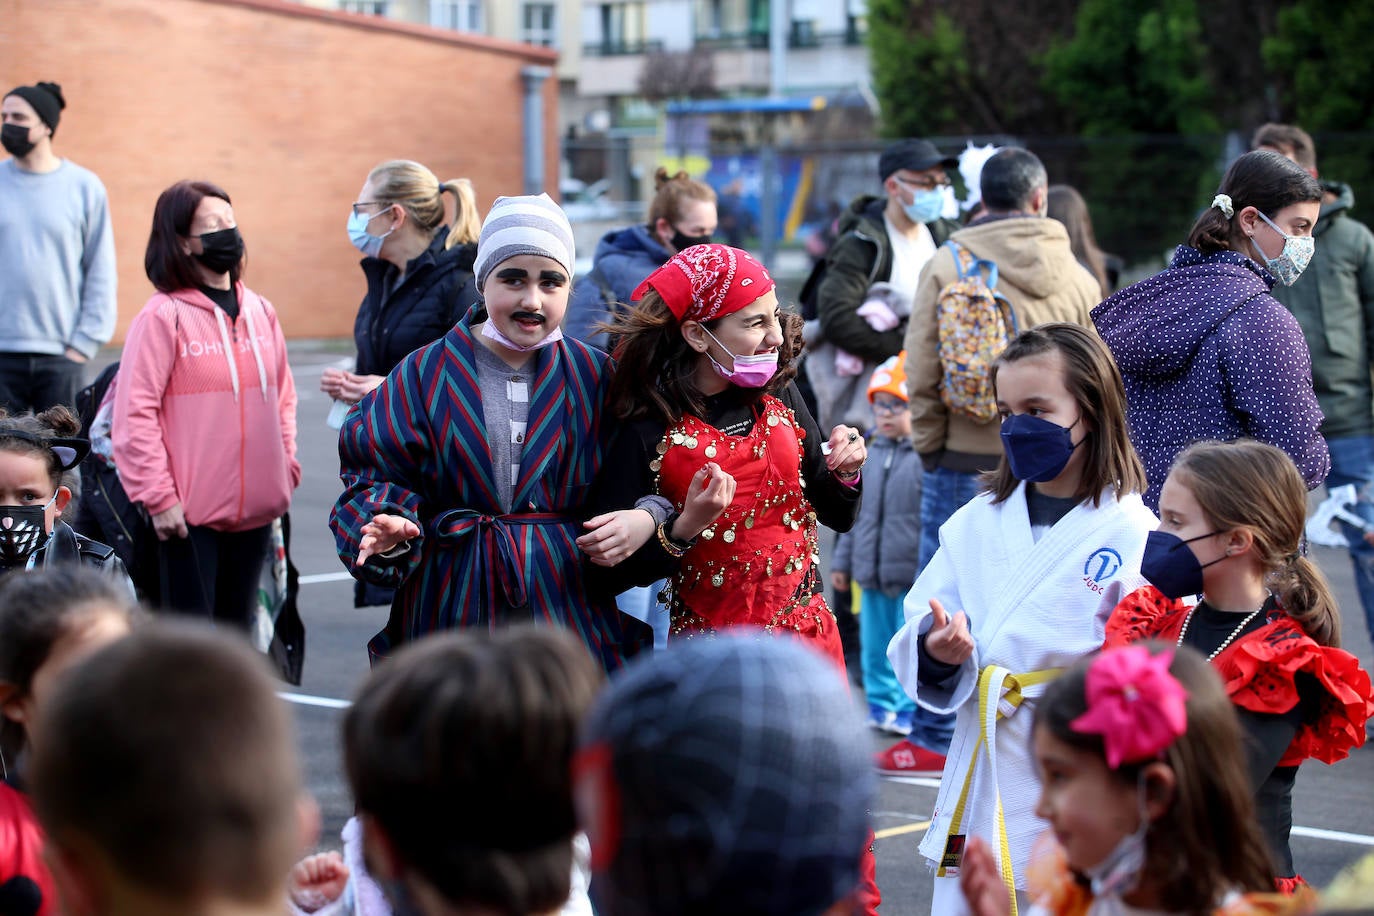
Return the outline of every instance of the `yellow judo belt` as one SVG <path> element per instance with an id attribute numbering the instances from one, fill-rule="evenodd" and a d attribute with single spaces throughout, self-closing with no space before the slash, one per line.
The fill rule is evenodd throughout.
<path id="1" fill-rule="evenodd" d="M 981 760 L 986 759 L 989 766 L 995 799 L 995 814 L 997 838 L 996 852 L 1001 876 L 1009 892 L 1011 903 L 1011 916 L 1017 916 L 1015 882 L 1003 809 L 997 780 L 995 730 L 997 723 L 1013 714 L 1025 699 L 1039 694 L 1045 686 L 1062 672 L 1063 668 L 1052 668 L 1017 674 L 999 666 L 989 665 L 980 670 L 978 684 L 979 736 L 950 823 L 945 853 L 937 871 L 937 876 L 946 877 L 948 868 L 957 868 L 962 861 L 964 836 L 960 831 L 974 773 Z"/>

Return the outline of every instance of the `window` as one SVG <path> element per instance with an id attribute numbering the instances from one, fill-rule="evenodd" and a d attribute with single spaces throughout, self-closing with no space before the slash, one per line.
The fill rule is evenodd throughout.
<path id="1" fill-rule="evenodd" d="M 523 8 L 523 25 L 522 40 L 528 43 L 549 47 L 558 47 L 557 37 L 556 5 L 552 3 L 540 3 L 526 2 Z"/>
<path id="2" fill-rule="evenodd" d="M 483 33 L 482 14 L 482 0 L 430 0 L 430 12 L 429 21 L 432 26 L 466 32 Z"/>
<path id="3" fill-rule="evenodd" d="M 620 3 L 603 3 L 600 7 L 602 46 L 604 53 L 633 53 L 643 49 L 645 38 L 644 2 L 622 2 Z"/>
<path id="4" fill-rule="evenodd" d="M 338 7 L 341 11 L 378 16 L 386 16 L 388 12 L 389 0 L 339 0 Z"/>

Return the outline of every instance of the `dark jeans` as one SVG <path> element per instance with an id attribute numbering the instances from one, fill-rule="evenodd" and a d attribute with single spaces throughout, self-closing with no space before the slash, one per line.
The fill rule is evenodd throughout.
<path id="1" fill-rule="evenodd" d="M 74 409 L 76 395 L 82 386 L 84 378 L 84 365 L 61 355 L 47 355 L 0 353 L 0 405 L 11 415 L 30 410 L 38 412 L 59 404 Z"/>
<path id="2" fill-rule="evenodd" d="M 188 526 L 188 537 L 157 542 L 161 568 L 161 593 L 159 605 L 164 609 L 246 629 L 250 627 L 258 597 L 261 574 L 270 537 L 271 525 L 238 532 L 224 532 L 201 526 Z"/>

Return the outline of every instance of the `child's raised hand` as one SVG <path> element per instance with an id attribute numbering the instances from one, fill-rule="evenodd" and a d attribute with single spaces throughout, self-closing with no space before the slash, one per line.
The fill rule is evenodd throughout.
<path id="1" fill-rule="evenodd" d="M 291 900 L 298 908 L 307 912 L 314 912 L 337 900 L 344 891 L 350 872 L 341 855 L 337 852 L 332 851 L 309 856 L 297 863 L 291 870 L 288 881 L 288 890 Z"/>
<path id="2" fill-rule="evenodd" d="M 690 540 L 714 522 L 733 500 L 736 487 L 735 479 L 714 462 L 707 462 L 694 476 L 689 486 L 683 509 L 673 528 L 672 534 L 682 540 Z"/>
<path id="3" fill-rule="evenodd" d="M 378 514 L 368 523 L 363 526 L 356 563 L 361 566 L 370 556 L 387 553 L 406 541 L 418 536 L 420 532 L 418 525 L 403 517 L 389 514 Z"/>
<path id="4" fill-rule="evenodd" d="M 606 513 L 592 518 L 583 523 L 588 532 L 576 540 L 577 545 L 588 557 L 593 564 L 607 567 L 614 566 L 634 553 L 653 536 L 655 528 L 653 515 L 642 509 L 634 508 Z"/>
<path id="5" fill-rule="evenodd" d="M 859 430 L 848 426 L 840 425 L 833 428 L 829 439 L 822 447 L 827 468 L 833 473 L 842 478 L 850 478 L 859 473 L 867 457 L 866 445 Z"/>
<path id="6" fill-rule="evenodd" d="M 967 615 L 961 610 L 951 617 L 938 599 L 931 598 L 929 602 L 932 614 L 932 624 L 926 635 L 925 647 L 930 656 L 939 661 L 949 665 L 959 665 L 971 657 L 974 647 L 974 640 L 969 630 Z"/>
<path id="7" fill-rule="evenodd" d="M 1010 912 L 1010 894 L 998 871 L 996 864 L 985 842 L 975 836 L 968 840 L 960 869 L 960 887 L 968 907 L 973 916 L 1007 916 Z"/>

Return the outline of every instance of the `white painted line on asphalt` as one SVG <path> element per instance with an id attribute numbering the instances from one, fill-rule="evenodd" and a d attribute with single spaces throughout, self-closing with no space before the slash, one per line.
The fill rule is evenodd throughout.
<path id="1" fill-rule="evenodd" d="M 934 788 L 938 789 L 940 785 L 940 779 L 932 777 L 917 777 L 884 775 L 882 778 L 892 782 L 929 788 Z"/>
<path id="2" fill-rule="evenodd" d="M 351 707 L 351 701 L 285 692 L 278 692 L 278 696 L 288 702 L 300 705 L 334 709 L 346 709 Z"/>
<path id="3" fill-rule="evenodd" d="M 1323 829 L 1298 826 L 1292 826 L 1290 835 L 1365 846 L 1374 846 L 1374 836 L 1364 835 Z"/>
<path id="4" fill-rule="evenodd" d="M 315 584 L 346 580 L 353 578 L 347 571 L 337 571 L 339 572 L 307 575 L 299 577 L 298 581 L 300 585 Z"/>

